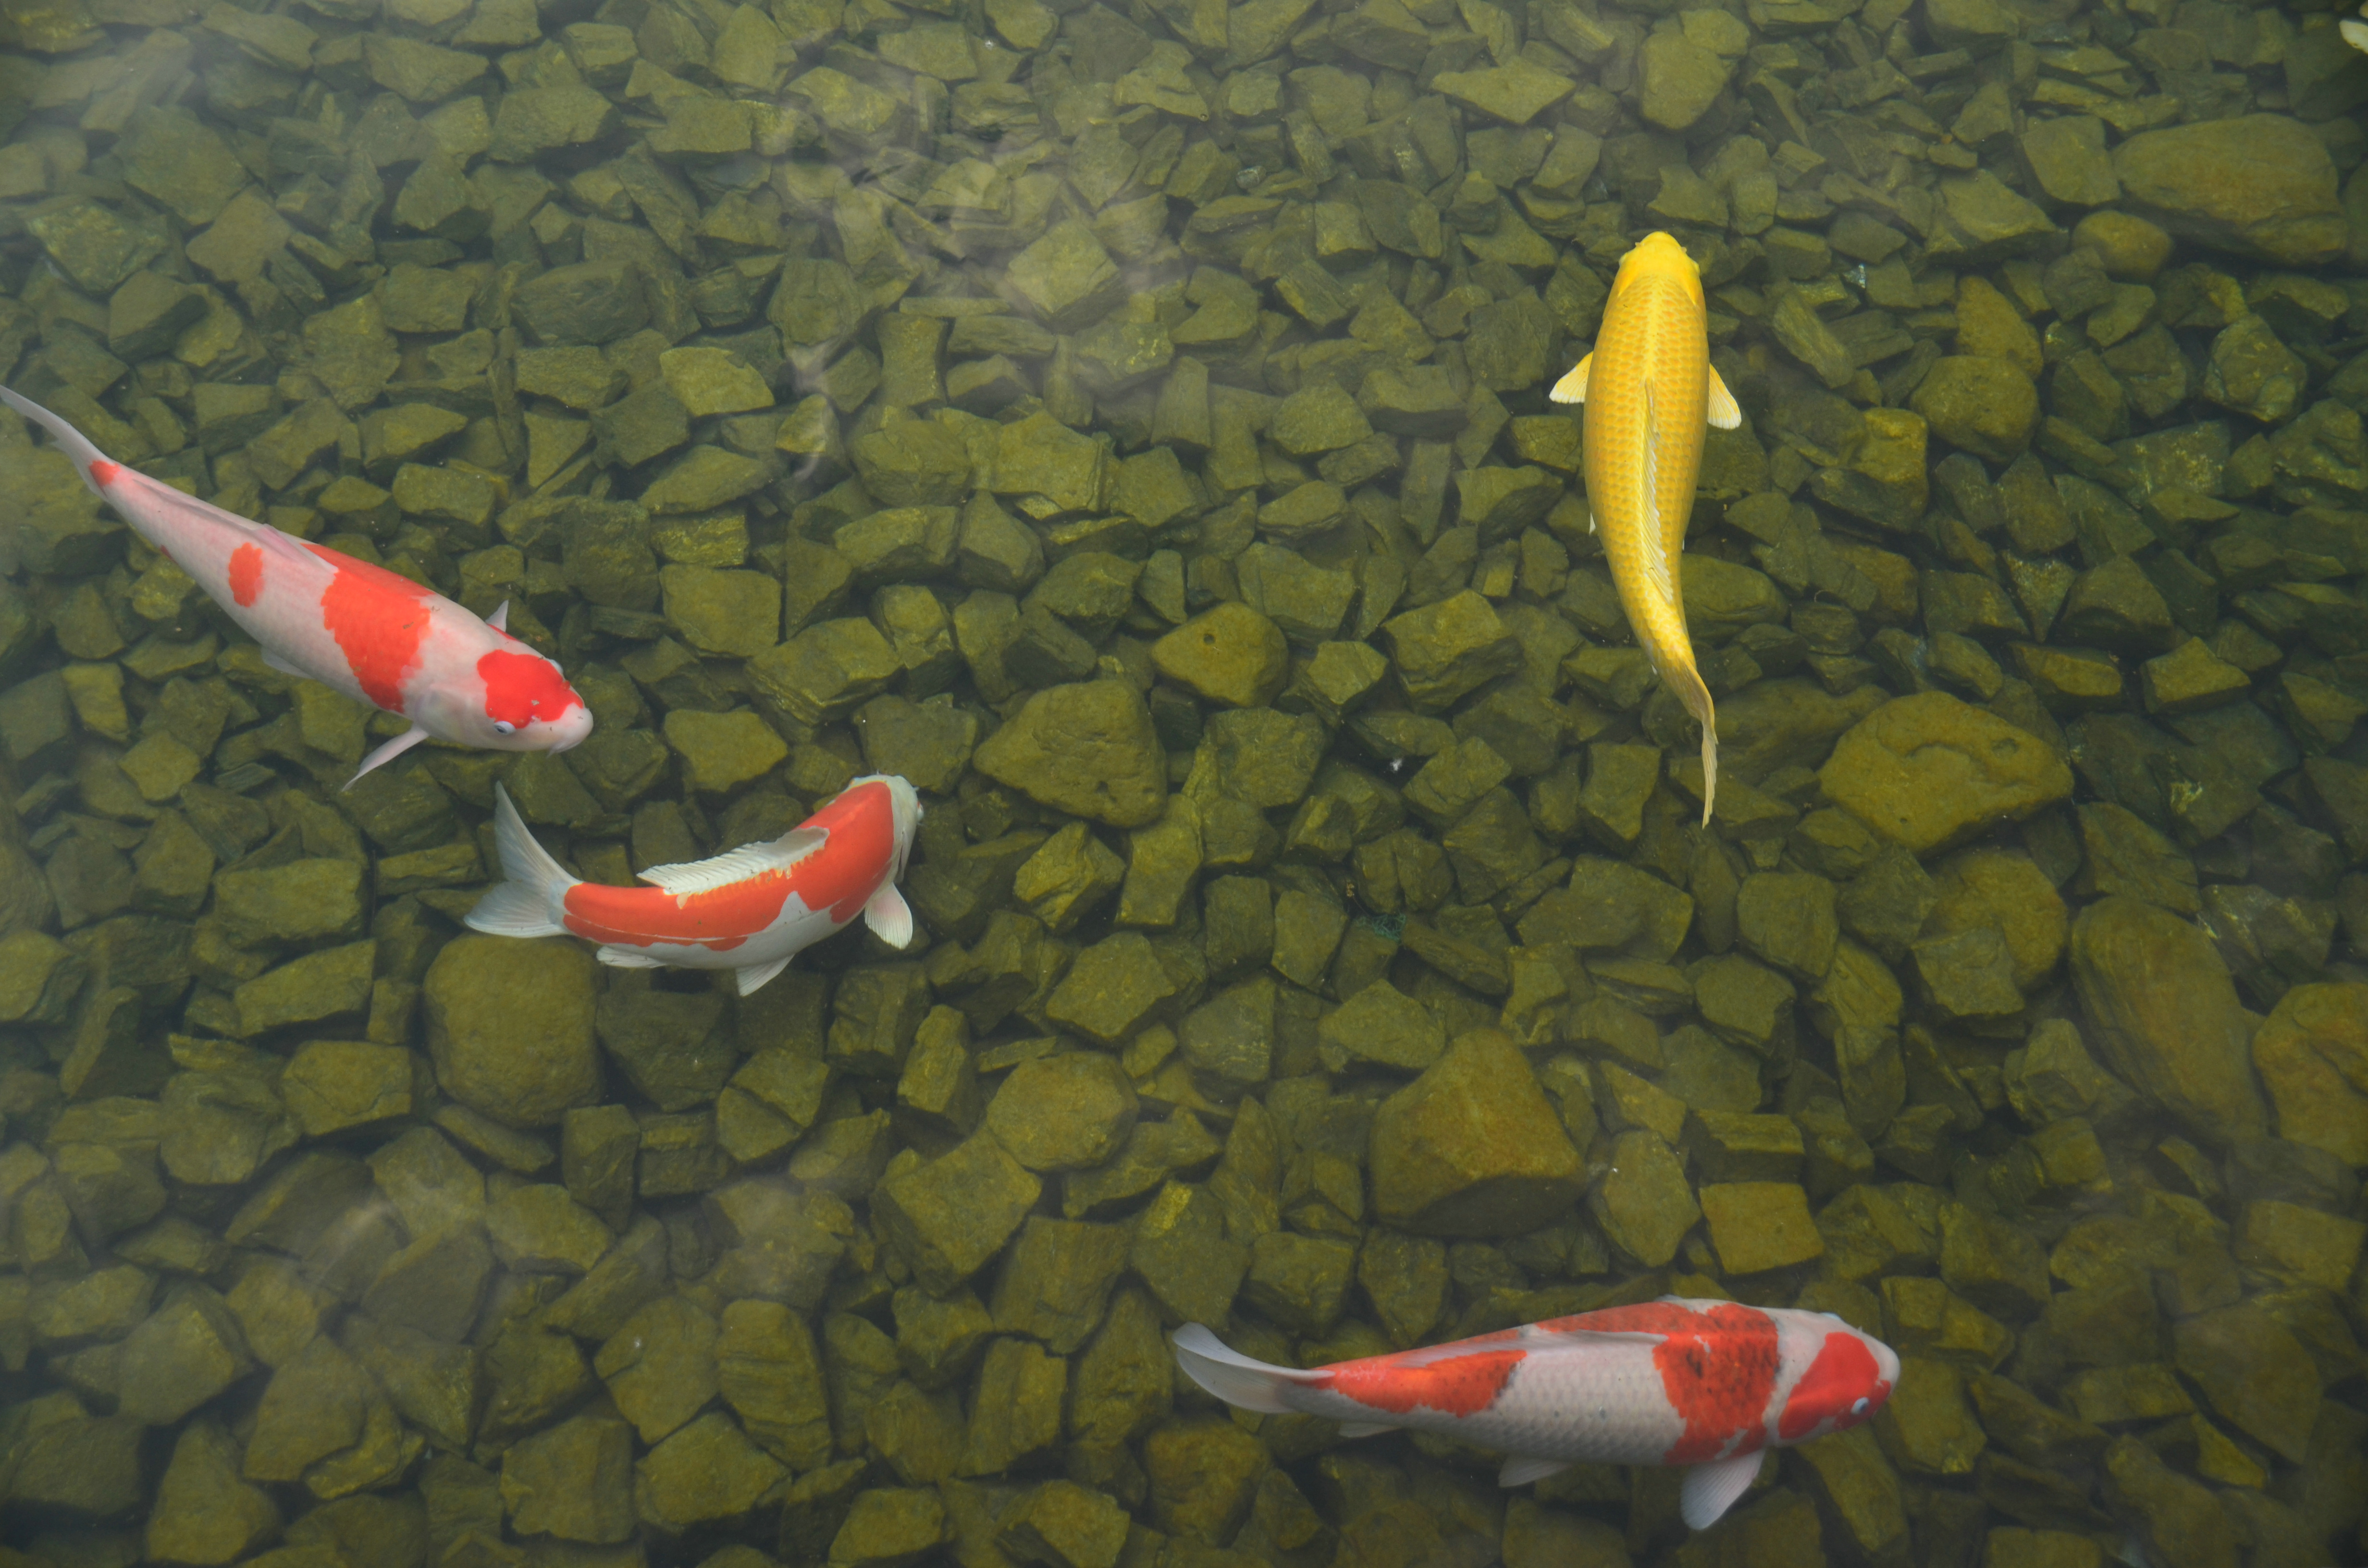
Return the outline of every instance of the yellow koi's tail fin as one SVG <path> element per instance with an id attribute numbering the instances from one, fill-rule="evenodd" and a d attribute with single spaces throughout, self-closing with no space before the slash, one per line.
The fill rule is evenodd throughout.
<path id="1" fill-rule="evenodd" d="M 1702 762 L 1703 773 L 1703 825 L 1709 825 L 1715 794 L 1717 747 L 1713 703 L 1709 689 L 1690 658 L 1680 666 L 1668 673 L 1668 679 L 1685 708 L 1702 725 Z"/>

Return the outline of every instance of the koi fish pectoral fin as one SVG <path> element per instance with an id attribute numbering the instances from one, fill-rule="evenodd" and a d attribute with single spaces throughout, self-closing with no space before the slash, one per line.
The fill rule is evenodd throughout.
<path id="1" fill-rule="evenodd" d="M 883 881 L 865 905 L 864 919 L 870 930 L 889 945 L 900 949 L 909 947 L 914 936 L 914 920 L 909 907 L 893 882 Z"/>
<path id="2" fill-rule="evenodd" d="M 1500 1469 L 1498 1482 L 1500 1488 L 1512 1488 L 1528 1484 L 1557 1473 L 1570 1467 L 1571 1461 L 1524 1456 L 1517 1456 L 1508 1459 Z"/>
<path id="3" fill-rule="evenodd" d="M 1761 1453 L 1756 1449 L 1690 1468 L 1681 1481 L 1680 1512 L 1687 1525 L 1695 1530 L 1705 1528 L 1723 1516 L 1754 1482 L 1760 1469 Z"/>
<path id="4" fill-rule="evenodd" d="M 751 994 L 778 976 L 791 961 L 789 955 L 780 959 L 768 963 L 743 968 L 734 971 L 738 995 L 745 996 Z"/>
<path id="5" fill-rule="evenodd" d="M 266 647 L 258 645 L 257 653 L 261 662 L 270 668 L 281 674 L 299 679 L 310 679 L 314 678 L 310 673 L 298 666 L 284 656 L 276 653 Z"/>
<path id="6" fill-rule="evenodd" d="M 1708 424 L 1719 429 L 1733 429 L 1740 427 L 1742 417 L 1738 403 L 1713 367 L 1707 369 L 1707 400 L 1706 415 Z"/>
<path id="7" fill-rule="evenodd" d="M 651 969 L 666 967 L 662 960 L 632 948 L 610 944 L 604 945 L 598 949 L 596 956 L 601 964 L 622 969 Z"/>
<path id="8" fill-rule="evenodd" d="M 1338 1426 L 1338 1435 L 1344 1438 L 1356 1439 L 1375 1436 L 1400 1429 L 1388 1424 L 1380 1423 L 1345 1422 Z"/>
<path id="9" fill-rule="evenodd" d="M 343 789 L 349 790 L 364 776 L 423 742 L 432 738 L 427 731 L 416 724 L 402 734 L 382 744 L 366 756 L 356 773 Z"/>
<path id="10" fill-rule="evenodd" d="M 496 631 L 507 632 L 507 616 L 510 602 L 505 599 L 485 620 L 485 624 Z"/>
<path id="11" fill-rule="evenodd" d="M 1591 352 L 1586 356 L 1553 387 L 1549 394 L 1552 401 L 1564 403 L 1584 403 L 1586 400 L 1591 358 Z"/>

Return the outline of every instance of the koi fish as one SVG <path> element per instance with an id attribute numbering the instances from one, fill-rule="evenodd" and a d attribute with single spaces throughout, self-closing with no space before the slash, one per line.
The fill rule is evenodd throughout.
<path id="1" fill-rule="evenodd" d="M 285 675 L 316 681 L 411 721 L 411 728 L 364 757 L 355 780 L 428 738 L 501 752 L 563 751 L 582 742 L 594 727 L 591 711 L 555 663 L 506 631 L 507 603 L 487 620 L 400 574 L 236 516 L 108 459 L 63 419 L 4 387 L 0 403 L 47 429 L 95 493 L 115 508 L 142 538 L 187 573 L 230 618 L 257 641 L 264 662 Z"/>
<path id="2" fill-rule="evenodd" d="M 1550 391 L 1554 402 L 1587 404 L 1582 451 L 1592 530 L 1600 527 L 1617 590 L 1637 640 L 1702 730 L 1703 824 L 1710 822 L 1717 771 L 1713 699 L 1695 665 L 1679 592 L 1679 563 L 1696 489 L 1706 424 L 1731 430 L 1742 422 L 1738 404 L 1708 361 L 1705 305 L 1698 267 L 1672 237 L 1658 232 L 1647 235 L 1622 258 L 1606 304 L 1595 347 Z"/>
<path id="3" fill-rule="evenodd" d="M 651 868 L 638 874 L 651 887 L 620 888 L 572 878 L 532 837 L 502 787 L 495 786 L 495 829 L 505 881 L 486 894 L 466 917 L 466 925 L 486 934 L 529 937 L 565 934 L 599 943 L 598 960 L 620 968 L 675 967 L 734 970 L 740 995 L 748 995 L 778 975 L 797 952 L 838 932 L 860 913 L 874 934 L 901 949 L 914 936 L 911 912 L 897 889 L 923 810 L 914 788 L 900 776 L 874 775 L 856 779 L 826 806 L 778 840 L 748 845 L 705 860 Z"/>
<path id="4" fill-rule="evenodd" d="M 1301 1370 L 1265 1364 L 1228 1349 L 1204 1325 L 1189 1324 L 1173 1336 L 1179 1365 L 1201 1388 L 1234 1405 L 1257 1412 L 1309 1414 L 1337 1419 L 1350 1438 L 1407 1426 L 1512 1452 L 1498 1474 L 1501 1486 L 1524 1485 L 1579 1462 L 1687 1465 L 1680 1510 L 1689 1527 L 1702 1529 L 1721 1517 L 1756 1478 L 1764 1448 L 1798 1444 L 1861 1424 L 1882 1406 L 1900 1379 L 1899 1358 L 1889 1347 L 1829 1314 L 1793 1309 L 1760 1309 L 1722 1301 L 1666 1299 L 1555 1319 L 1451 1343 Z"/>

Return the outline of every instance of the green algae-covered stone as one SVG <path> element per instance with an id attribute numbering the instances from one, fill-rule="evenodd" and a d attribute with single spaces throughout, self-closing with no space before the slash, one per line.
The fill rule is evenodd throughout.
<path id="1" fill-rule="evenodd" d="M 675 1531 L 736 1519 L 751 1513 L 789 1474 L 784 1465 L 754 1444 L 729 1413 L 712 1410 L 660 1442 L 634 1465 L 633 1496 L 636 1511 L 643 1521 L 658 1528 Z"/>
<path id="2" fill-rule="evenodd" d="M 969 1278 L 995 1256 L 1034 1205 L 1042 1185 L 989 1133 L 981 1131 L 942 1157 L 905 1170 L 883 1182 L 873 1198 L 873 1215 L 883 1237 L 905 1256 L 921 1284 L 939 1291 L 950 1290 Z"/>
<path id="3" fill-rule="evenodd" d="M 358 932 L 360 920 L 360 866 L 345 859 L 313 858 L 294 860 L 270 869 L 224 870 L 215 878 L 216 911 L 234 941 L 250 944 L 270 941 L 304 941 Z"/>
<path id="4" fill-rule="evenodd" d="M 1911 407 L 1941 439 L 1973 455 L 1998 462 L 2009 462 L 2028 447 L 2040 416 L 2036 389 L 2022 369 L 2008 360 L 1957 354 L 1939 359 L 1911 397 Z"/>
<path id="5" fill-rule="evenodd" d="M 1111 1495 L 1064 1480 L 1043 1482 L 999 1517 L 996 1543 L 1019 1561 L 1056 1564 L 1063 1568 L 1116 1568 L 1128 1544 L 1131 1523 L 1125 1509 Z"/>
<path id="6" fill-rule="evenodd" d="M 299 1049 L 281 1075 L 280 1092 L 290 1112 L 308 1137 L 321 1137 L 410 1113 L 413 1107 L 416 1058 L 404 1048 L 357 1041 L 313 1041 Z"/>
<path id="7" fill-rule="evenodd" d="M 596 1545 L 625 1540 L 633 1530 L 632 1430 L 624 1422 L 586 1415 L 523 1437 L 506 1450 L 501 1461 L 501 1496 L 511 1528 L 529 1535 L 550 1535 L 557 1540 Z"/>
<path id="8" fill-rule="evenodd" d="M 1261 1443 L 1221 1416 L 1196 1415 L 1174 1419 L 1153 1430 L 1144 1441 L 1143 1460 L 1150 1486 L 1149 1506 L 1156 1527 L 1173 1535 L 1207 1541 L 1230 1538 L 1249 1511 L 1258 1484 L 1272 1462 Z"/>
<path id="9" fill-rule="evenodd" d="M 1109 1294 L 1125 1267 L 1132 1238 L 1124 1226 L 1032 1216 L 1018 1236 L 999 1275 L 989 1304 L 996 1331 L 1029 1335 L 1061 1355 L 1075 1353 L 1099 1323 Z"/>
<path id="10" fill-rule="evenodd" d="M 1795 1183 L 1744 1182 L 1706 1185 L 1700 1189 L 1699 1201 L 1723 1268 L 1731 1274 L 1746 1274 L 1805 1262 L 1823 1255 L 1824 1244 L 1810 1218 L 1804 1190 Z"/>
<path id="11" fill-rule="evenodd" d="M 2107 1061 L 2123 1080 L 2185 1122 L 2194 1135 L 2214 1144 L 2260 1134 L 2267 1117 L 2245 1050 L 2255 1026 L 2239 1003 L 2218 949 L 2201 930 L 2169 911 L 2127 896 L 2111 896 L 2089 906 L 2073 925 L 2070 952 L 2073 976 Z"/>
<path id="12" fill-rule="evenodd" d="M 1505 627 L 1491 605 L 1478 594 L 1466 590 L 1433 605 L 1395 617 L 1383 626 L 1398 676 L 1411 701 L 1422 711 L 1439 711 L 1488 681 L 1520 667 L 1520 644 Z"/>
<path id="13" fill-rule="evenodd" d="M 667 713 L 662 729 L 668 745 L 682 760 L 686 782 L 693 790 L 723 795 L 767 774 L 789 756 L 789 748 L 777 733 L 756 714 L 745 710 L 720 714 L 678 708 Z"/>
<path id="14" fill-rule="evenodd" d="M 600 1069 L 594 1028 L 595 972 L 590 954 L 575 941 L 527 942 L 504 937 L 461 937 L 441 949 L 424 979 L 428 1045 L 440 1085 L 461 1103 L 517 1128 L 556 1125 L 569 1108 L 593 1100 L 600 1089 Z"/>
<path id="15" fill-rule="evenodd" d="M 753 1299 L 730 1301 L 722 1310 L 715 1349 L 716 1379 L 723 1399 L 739 1417 L 749 1435 L 770 1454 L 802 1473 L 816 1469 L 830 1457 L 832 1439 L 824 1378 L 810 1330 L 795 1310 L 780 1301 Z"/>
<path id="16" fill-rule="evenodd" d="M 2045 741 L 1942 692 L 1933 691 L 1895 699 L 1875 710 L 1844 734 L 1818 776 L 1829 799 L 1920 857 L 1949 846 L 2001 821 L 2018 820 L 2070 794 L 2070 769 Z"/>
<path id="17" fill-rule="evenodd" d="M 239 1445 L 215 1423 L 199 1420 L 183 1428 L 176 1440 L 146 1525 L 145 1540 L 149 1555 L 155 1560 L 214 1568 L 233 1562 L 278 1534 L 281 1516 L 268 1494 L 241 1478 Z"/>
<path id="18" fill-rule="evenodd" d="M 980 1476 L 1008 1470 L 1048 1449 L 1058 1438 L 1067 1379 L 1067 1362 L 1019 1337 L 999 1336 L 989 1344 L 979 1371 L 971 1420 L 956 1473 Z"/>
<path id="19" fill-rule="evenodd" d="M 1137 1221 L 1129 1264 L 1167 1312 L 1179 1320 L 1207 1322 L 1222 1319 L 1229 1309 L 1247 1264 L 1247 1242 L 1227 1235 L 1224 1204 L 1205 1187 L 1172 1180 L 1163 1187 Z"/>
<path id="20" fill-rule="evenodd" d="M 1022 1166 L 1040 1172 L 1086 1169 L 1101 1164 L 1118 1150 L 1133 1125 L 1138 1109 L 1136 1093 L 1116 1058 L 1098 1052 L 1075 1051 L 1023 1062 L 1013 1068 L 985 1110 L 985 1127 Z"/>
<path id="21" fill-rule="evenodd" d="M 1657 1133 L 1637 1127 L 1619 1135 L 1606 1159 L 1606 1173 L 1588 1193 L 1589 1210 L 1610 1241 L 1647 1267 L 1660 1267 L 1675 1256 L 1679 1243 L 1702 1215 L 1675 1155 Z"/>
<path id="22" fill-rule="evenodd" d="M 1534 1228 L 1576 1197 L 1581 1181 L 1578 1156 L 1528 1064 L 1508 1036 L 1485 1028 L 1460 1037 L 1420 1077 L 1385 1100 L 1375 1115 L 1372 1150 L 1373 1198 L 1378 1216 L 1389 1223 L 1428 1233 L 1508 1235 Z"/>
<path id="23" fill-rule="evenodd" d="M 1343 1072 L 1354 1062 L 1419 1073 L 1434 1065 L 1446 1047 L 1445 1033 L 1430 1011 L 1384 981 L 1366 986 L 1321 1020 L 1317 1029 L 1317 1048 L 1328 1071 Z"/>
<path id="24" fill-rule="evenodd" d="M 990 778 L 1023 791 L 1042 805 L 1119 827 L 1143 827 L 1159 817 L 1167 794 L 1165 760 L 1146 704 L 1133 687 L 1121 681 L 1099 680 L 1041 690 L 976 751 L 973 763 Z"/>
<path id="25" fill-rule="evenodd" d="M 1237 708 L 1259 707 L 1272 700 L 1289 674 L 1288 647 L 1281 630 L 1269 619 L 1238 601 L 1227 601 L 1174 629 L 1152 646 L 1152 658 L 1161 674 L 1188 687 L 1203 698 Z"/>

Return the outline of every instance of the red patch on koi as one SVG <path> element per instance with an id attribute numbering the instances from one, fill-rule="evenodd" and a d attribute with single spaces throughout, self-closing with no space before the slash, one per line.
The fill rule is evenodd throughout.
<path id="1" fill-rule="evenodd" d="M 1790 1394 L 1779 1421 L 1779 1437 L 1787 1442 L 1798 1440 L 1827 1420 L 1848 1415 L 1858 1400 L 1867 1399 L 1870 1412 L 1887 1398 L 1891 1386 L 1881 1378 L 1878 1362 L 1864 1344 L 1853 1334 L 1829 1333 L 1812 1363 Z"/>
<path id="2" fill-rule="evenodd" d="M 365 697 L 381 709 L 399 713 L 405 712 L 403 681 L 419 664 L 418 654 L 429 624 L 432 590 L 385 569 L 310 542 L 304 546 L 337 570 L 320 600 L 323 624 L 336 642 Z"/>
<path id="3" fill-rule="evenodd" d="M 1489 1350 L 1445 1358 L 1420 1365 L 1405 1365 L 1398 1357 L 1383 1357 L 1348 1362 L 1328 1369 L 1323 1387 L 1372 1408 L 1404 1415 L 1420 1406 L 1463 1417 L 1492 1407 L 1514 1370 L 1528 1354 L 1522 1350 Z"/>
<path id="4" fill-rule="evenodd" d="M 1663 1457 L 1667 1463 L 1695 1463 L 1721 1457 L 1739 1435 L 1735 1451 L 1749 1451 L 1764 1442 L 1764 1417 L 1776 1383 L 1780 1356 L 1775 1321 L 1758 1310 L 1725 1302 L 1702 1312 L 1676 1303 L 1656 1301 L 1553 1320 L 1536 1326 L 1551 1332 L 1653 1333 L 1664 1336 L 1653 1353 L 1668 1403 L 1685 1424 L 1685 1432 Z"/>
<path id="5" fill-rule="evenodd" d="M 113 483 L 120 472 L 120 465 L 111 460 L 101 459 L 92 461 L 89 471 L 92 481 L 97 486 L 104 487 Z"/>
<path id="6" fill-rule="evenodd" d="M 620 888 L 586 882 L 570 887 L 564 900 L 567 929 L 591 941 L 646 948 L 659 942 L 729 952 L 776 923 L 793 892 L 809 910 L 827 910 L 834 925 L 844 925 L 865 906 L 888 869 L 894 848 L 894 804 L 885 784 L 871 784 L 846 792 L 801 825 L 830 834 L 823 846 L 782 871 L 762 871 L 729 886 L 679 896 L 656 887 Z"/>
<path id="7" fill-rule="evenodd" d="M 250 543 L 238 546 L 231 554 L 228 564 L 228 585 L 234 602 L 241 608 L 250 608 L 256 601 L 262 586 L 263 557 L 259 546 Z"/>
<path id="8" fill-rule="evenodd" d="M 581 701 L 555 665 L 537 653 L 495 650 L 482 656 L 476 669 L 485 687 L 485 710 L 488 717 L 521 728 L 537 720 L 553 721 Z"/>

